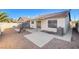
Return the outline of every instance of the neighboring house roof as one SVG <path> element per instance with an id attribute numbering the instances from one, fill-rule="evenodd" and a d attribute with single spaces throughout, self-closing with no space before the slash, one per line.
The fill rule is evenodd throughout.
<path id="1" fill-rule="evenodd" d="M 43 15 L 41 15 L 37 17 L 34 18 L 36 19 L 43 19 L 54 18 L 67 17 L 69 15 L 69 11 L 66 11 L 62 12 L 54 13 Z"/>
<path id="2" fill-rule="evenodd" d="M 30 18 L 24 17 L 20 17 L 17 22 L 25 22 L 30 21 Z"/>

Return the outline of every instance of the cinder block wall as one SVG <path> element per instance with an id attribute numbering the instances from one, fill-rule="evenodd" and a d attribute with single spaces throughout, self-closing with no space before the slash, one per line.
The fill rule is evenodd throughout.
<path id="1" fill-rule="evenodd" d="M 0 23 L 0 27 L 1 31 L 3 31 L 8 28 L 13 28 L 15 25 L 15 27 L 19 25 L 19 23 Z"/>

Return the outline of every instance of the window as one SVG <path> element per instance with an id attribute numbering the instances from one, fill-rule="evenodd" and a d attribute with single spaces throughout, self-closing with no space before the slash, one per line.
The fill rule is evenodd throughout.
<path id="1" fill-rule="evenodd" d="M 34 21 L 30 22 L 33 24 L 34 24 Z"/>
<path id="2" fill-rule="evenodd" d="M 48 27 L 51 28 L 57 28 L 57 20 L 48 20 Z"/>

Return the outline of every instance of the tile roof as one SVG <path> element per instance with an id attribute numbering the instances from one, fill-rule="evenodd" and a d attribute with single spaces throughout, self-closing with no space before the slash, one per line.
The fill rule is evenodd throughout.
<path id="1" fill-rule="evenodd" d="M 54 13 L 43 15 L 41 15 L 35 18 L 36 19 L 42 19 L 55 18 L 66 17 L 68 15 L 68 11 L 63 11 L 65 12 Z"/>
<path id="2" fill-rule="evenodd" d="M 24 17 L 20 17 L 18 20 L 18 22 L 26 22 L 30 20 L 30 18 Z"/>

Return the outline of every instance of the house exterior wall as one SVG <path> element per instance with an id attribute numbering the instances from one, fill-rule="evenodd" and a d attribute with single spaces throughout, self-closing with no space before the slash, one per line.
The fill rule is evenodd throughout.
<path id="1" fill-rule="evenodd" d="M 30 22 L 30 28 L 36 28 L 36 22 L 35 20 L 33 25 L 31 20 Z"/>
<path id="2" fill-rule="evenodd" d="M 43 30 L 53 32 L 57 32 L 57 29 L 58 28 L 61 27 L 63 28 L 65 34 L 66 33 L 68 32 L 69 24 L 69 17 L 64 17 L 66 18 L 61 17 L 63 18 L 54 18 L 42 20 L 40 20 L 41 22 L 41 30 Z M 57 28 L 55 28 L 49 28 L 48 25 L 48 20 L 57 20 L 57 24 Z M 37 28 L 37 25 L 35 20 L 33 25 L 30 21 L 30 27 L 33 28 Z"/>
<path id="3" fill-rule="evenodd" d="M 66 18 L 53 18 L 49 19 L 43 20 L 41 26 L 42 24 L 41 30 L 44 30 L 53 32 L 57 32 L 57 29 L 59 27 L 63 27 L 61 28 L 65 29 L 65 25 L 64 21 L 65 23 L 64 19 Z M 57 20 L 57 28 L 51 28 L 48 27 L 48 20 Z"/>
<path id="4" fill-rule="evenodd" d="M 70 28 L 70 24 L 69 17 L 68 15 L 65 19 L 65 29 L 64 30 L 66 34 L 69 30 Z"/>
<path id="5" fill-rule="evenodd" d="M 53 32 L 51 31 L 56 32 L 57 32 L 57 29 L 55 28 L 49 28 L 48 25 L 48 20 L 45 20 L 41 21 L 41 26 L 42 24 L 41 29 L 42 30 Z"/>

